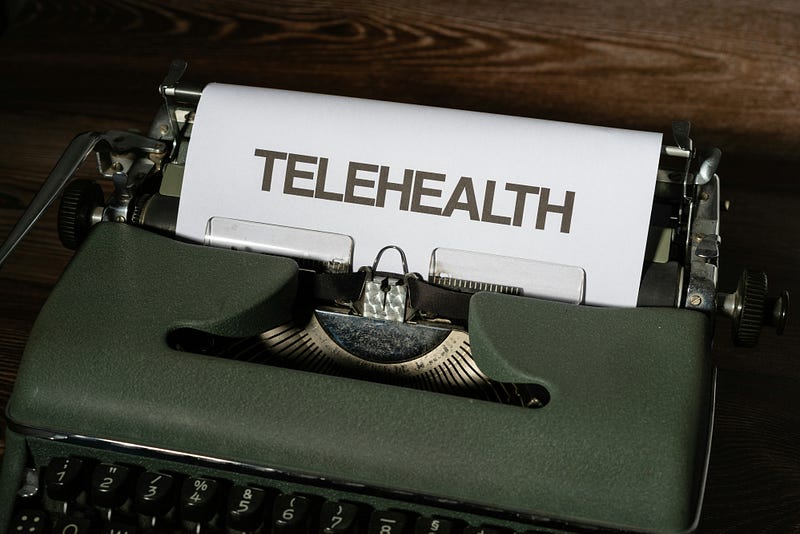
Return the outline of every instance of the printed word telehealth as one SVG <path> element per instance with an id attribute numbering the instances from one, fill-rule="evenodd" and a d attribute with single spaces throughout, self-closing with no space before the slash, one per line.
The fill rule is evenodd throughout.
<path id="1" fill-rule="evenodd" d="M 386 166 L 352 161 L 348 163 L 344 191 L 338 192 L 326 189 L 329 158 L 255 148 L 255 156 L 264 158 L 262 191 L 271 192 L 277 161 L 286 162 L 283 177 L 283 194 L 384 208 L 387 203 L 387 194 L 399 195 L 397 206 L 399 210 L 449 217 L 457 211 L 466 212 L 471 220 L 505 225 L 522 226 L 529 196 L 538 196 L 534 228 L 544 230 L 548 214 L 560 215 L 560 233 L 570 233 L 575 197 L 575 191 L 565 191 L 562 204 L 550 204 L 550 188 L 507 182 L 500 188 L 495 180 L 487 180 L 482 191 L 477 191 L 472 177 L 462 175 L 445 200 L 444 194 L 448 180 L 447 174 L 406 168 L 401 178 L 390 179 L 390 168 Z M 513 213 L 495 214 L 495 199 L 496 195 L 513 195 L 514 201 Z"/>

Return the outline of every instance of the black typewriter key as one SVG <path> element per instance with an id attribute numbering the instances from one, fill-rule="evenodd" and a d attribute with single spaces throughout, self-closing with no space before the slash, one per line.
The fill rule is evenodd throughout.
<path id="1" fill-rule="evenodd" d="M 356 505 L 349 503 L 342 503 L 327 501 L 321 507 L 319 518 L 319 530 L 320 534 L 352 534 L 356 533 L 358 524 L 359 509 Z"/>
<path id="2" fill-rule="evenodd" d="M 419 517 L 415 524 L 415 534 L 454 534 L 454 523 L 450 520 L 426 517 Z"/>
<path id="3" fill-rule="evenodd" d="M 21 503 L 28 502 L 32 502 L 40 496 L 41 482 L 42 477 L 40 475 L 41 471 L 35 468 L 27 468 L 23 470 L 20 484 L 16 494 L 19 502 Z"/>
<path id="4" fill-rule="evenodd" d="M 75 517 L 59 514 L 56 518 L 53 528 L 52 534 L 89 534 L 92 530 L 92 524 L 87 518 Z"/>
<path id="5" fill-rule="evenodd" d="M 94 469 L 92 473 L 91 486 L 91 503 L 96 506 L 107 508 L 117 508 L 122 506 L 128 500 L 131 475 L 131 469 L 125 466 L 110 464 L 98 464 Z"/>
<path id="6" fill-rule="evenodd" d="M 153 516 L 161 516 L 167 514 L 173 506 L 174 500 L 174 494 L 176 485 L 175 480 L 171 475 L 154 472 L 143 472 L 138 478 L 136 486 L 134 499 L 136 511 L 144 515 Z"/>
<path id="7" fill-rule="evenodd" d="M 404 513 L 396 511 L 376 511 L 371 514 L 367 532 L 367 534 L 402 534 L 406 531 L 409 520 L 408 515 Z"/>
<path id="8" fill-rule="evenodd" d="M 47 516 L 45 512 L 40 510 L 21 510 L 14 518 L 11 523 L 8 532 L 10 534 L 45 534 L 49 533 L 49 528 L 50 524 Z"/>
<path id="9" fill-rule="evenodd" d="M 247 486 L 234 486 L 230 491 L 228 495 L 227 518 L 227 526 L 234 529 L 242 531 L 253 531 L 260 527 L 265 519 L 267 509 L 268 493 L 264 489 Z"/>
<path id="10" fill-rule="evenodd" d="M 287 494 L 282 494 L 276 498 L 273 508 L 273 534 L 304 534 L 309 532 L 311 520 L 311 502 L 310 498 L 304 496 Z"/>
<path id="11" fill-rule="evenodd" d="M 209 522 L 216 515 L 219 505 L 219 484 L 216 480 L 207 478 L 187 478 L 182 485 L 180 498 L 181 516 L 183 520 L 201 523 Z"/>
<path id="12" fill-rule="evenodd" d="M 468 526 L 464 528 L 463 534 L 507 534 L 506 530 L 500 528 L 485 526 L 478 527 L 472 526 Z"/>
<path id="13" fill-rule="evenodd" d="M 51 499 L 59 501 L 74 501 L 80 494 L 83 489 L 82 485 L 84 477 L 84 471 L 87 467 L 87 462 L 82 459 L 73 457 L 69 458 L 57 457 L 51 459 L 46 468 L 45 481 L 45 486 L 47 494 Z"/>
<path id="14" fill-rule="evenodd" d="M 111 523 L 104 524 L 102 528 L 98 530 L 99 534 L 139 534 L 140 530 L 137 526 L 125 523 L 111 522 Z"/>

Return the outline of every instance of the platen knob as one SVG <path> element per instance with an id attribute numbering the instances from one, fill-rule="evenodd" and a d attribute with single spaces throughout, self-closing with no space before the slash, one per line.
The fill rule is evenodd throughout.
<path id="1" fill-rule="evenodd" d="M 66 247 L 73 250 L 77 249 L 87 234 L 92 225 L 92 214 L 95 208 L 103 205 L 104 199 L 103 191 L 98 183 L 91 180 L 79 179 L 71 182 L 65 189 L 61 199 L 58 215 L 58 231 L 61 242 Z"/>
<path id="2" fill-rule="evenodd" d="M 788 317 L 789 309 L 789 296 L 788 291 L 782 291 L 779 297 L 768 297 L 768 277 L 763 271 L 745 270 L 740 277 L 737 289 L 733 294 L 720 294 L 720 312 L 732 319 L 732 337 L 735 345 L 745 347 L 752 347 L 757 344 L 762 326 L 774 326 L 778 335 L 782 334 Z"/>
<path id="3" fill-rule="evenodd" d="M 740 277 L 736 292 L 736 311 L 733 317 L 733 327 L 732 332 L 734 345 L 746 347 L 752 347 L 757 344 L 763 322 L 766 304 L 768 283 L 766 274 L 762 271 L 745 270 Z"/>

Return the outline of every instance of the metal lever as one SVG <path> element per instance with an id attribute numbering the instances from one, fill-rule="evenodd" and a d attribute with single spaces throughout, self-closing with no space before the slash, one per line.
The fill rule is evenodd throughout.
<path id="1" fill-rule="evenodd" d="M 188 66 L 187 61 L 176 59 L 171 62 L 167 74 L 159 87 L 159 91 L 163 98 L 170 125 L 170 132 L 165 137 L 172 140 L 173 145 L 177 142 L 179 137 L 178 120 L 176 114 L 176 110 L 179 103 L 190 104 L 196 107 L 202 95 L 203 86 L 197 86 L 180 82 Z"/>
<path id="2" fill-rule="evenodd" d="M 695 178 L 695 184 L 702 185 L 708 183 L 715 174 L 721 158 L 721 151 L 717 148 L 710 148 L 703 150 L 701 156 L 703 159 Z"/>
<path id="3" fill-rule="evenodd" d="M 164 98 L 168 108 L 174 108 L 174 103 L 179 103 L 195 105 L 199 102 L 202 92 L 203 86 L 194 84 L 186 83 L 181 81 L 184 74 L 188 67 L 187 61 L 176 59 L 171 62 L 168 72 L 158 89 Z"/>
<path id="4" fill-rule="evenodd" d="M 60 194 L 89 154 L 99 145 L 105 144 L 112 153 L 126 153 L 135 149 L 150 153 L 163 153 L 167 149 L 164 143 L 134 133 L 119 131 L 109 131 L 104 133 L 96 132 L 86 132 L 75 137 L 69 144 L 44 183 L 31 202 L 0 248 L 0 267 L 44 212 Z"/>
<path id="5" fill-rule="evenodd" d="M 691 127 L 691 122 L 687 120 L 681 120 L 679 121 L 672 121 L 672 130 L 674 141 L 679 148 L 689 151 L 693 149 L 690 135 Z"/>

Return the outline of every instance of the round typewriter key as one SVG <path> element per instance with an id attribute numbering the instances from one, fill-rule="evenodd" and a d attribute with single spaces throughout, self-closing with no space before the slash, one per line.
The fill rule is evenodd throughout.
<path id="1" fill-rule="evenodd" d="M 375 510 L 371 515 L 367 531 L 367 534 L 402 534 L 406 531 L 409 518 L 407 514 L 397 511 L 383 511 Z"/>
<path id="2" fill-rule="evenodd" d="M 115 522 L 111 522 L 104 525 L 101 529 L 97 531 L 100 534 L 139 534 L 140 530 L 138 526 L 131 524 Z"/>
<path id="3" fill-rule="evenodd" d="M 158 516 L 165 515 L 172 507 L 174 502 L 173 493 L 174 495 L 175 480 L 171 475 L 154 472 L 145 472 L 139 476 L 135 492 L 135 503 L 136 511 L 142 514 L 150 516 Z"/>
<path id="4" fill-rule="evenodd" d="M 72 457 L 68 458 L 56 457 L 51 459 L 46 468 L 45 485 L 47 494 L 51 499 L 59 501 L 74 501 L 80 494 L 83 489 L 81 486 L 84 479 L 83 472 L 87 465 L 85 461 L 79 458 Z"/>
<path id="5" fill-rule="evenodd" d="M 421 517 L 417 519 L 415 526 L 415 534 L 451 534 L 454 529 L 453 522 L 449 520 L 436 518 L 425 517 Z"/>
<path id="6" fill-rule="evenodd" d="M 308 534 L 311 517 L 311 502 L 309 498 L 297 495 L 285 494 L 276 498 L 273 508 L 273 534 Z"/>
<path id="7" fill-rule="evenodd" d="M 210 521 L 216 514 L 218 506 L 218 481 L 207 478 L 187 478 L 182 485 L 180 501 L 182 520 L 204 523 Z"/>
<path id="8" fill-rule="evenodd" d="M 10 524 L 8 532 L 11 534 L 46 534 L 49 530 L 49 520 L 46 513 L 40 510 L 21 510 L 14 518 Z"/>
<path id="9" fill-rule="evenodd" d="M 464 528 L 463 534 L 508 534 L 508 531 L 499 528 L 486 526 L 477 527 L 473 526 L 468 526 Z"/>
<path id="10" fill-rule="evenodd" d="M 52 534 L 89 534 L 92 530 L 92 524 L 88 519 L 80 517 L 75 517 L 59 514 L 56 517 L 52 532 Z"/>
<path id="11" fill-rule="evenodd" d="M 342 503 L 327 501 L 321 507 L 319 520 L 320 534 L 353 534 L 356 529 L 359 509 L 355 505 L 348 503 Z"/>
<path id="12" fill-rule="evenodd" d="M 267 493 L 264 489 L 247 486 L 234 486 L 229 493 L 227 509 L 227 527 L 242 531 L 253 531 L 260 527 L 265 518 L 267 507 Z"/>
<path id="13" fill-rule="evenodd" d="M 114 508 L 122 506 L 128 500 L 128 491 L 131 474 L 131 470 L 127 467 L 119 465 L 107 464 L 101 464 L 96 466 L 92 473 L 91 490 L 91 501 L 93 505 L 108 508 Z"/>

